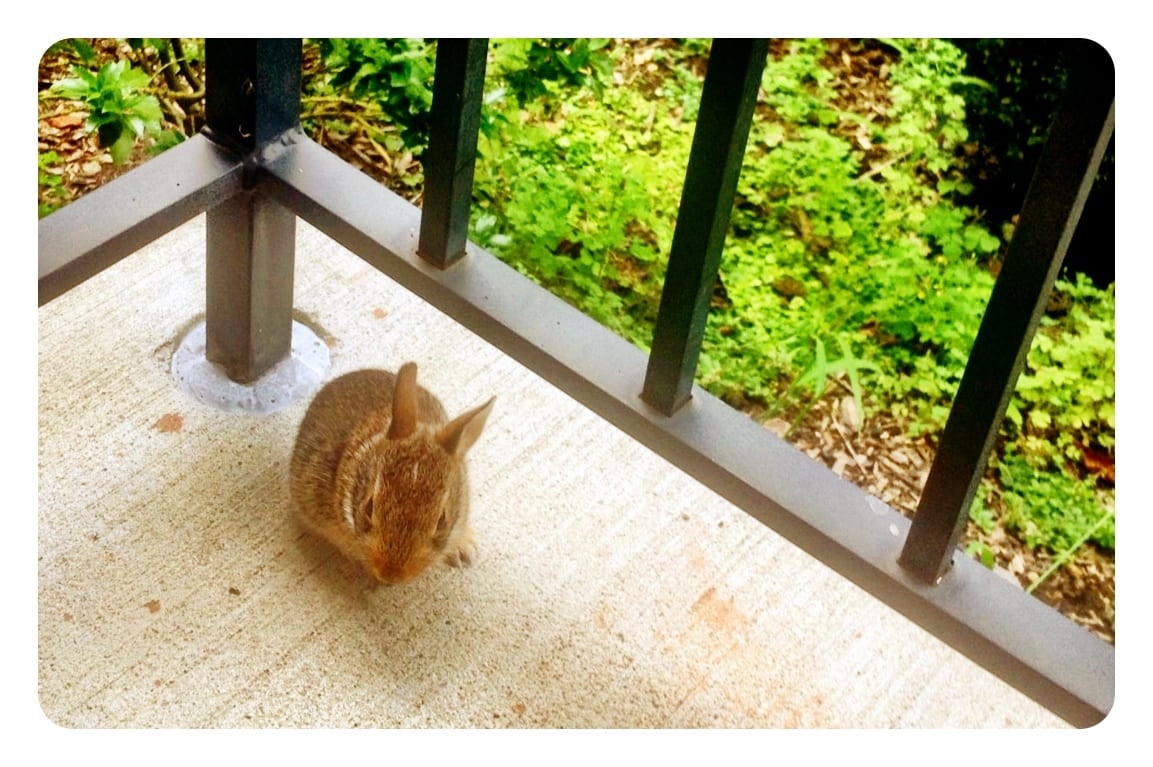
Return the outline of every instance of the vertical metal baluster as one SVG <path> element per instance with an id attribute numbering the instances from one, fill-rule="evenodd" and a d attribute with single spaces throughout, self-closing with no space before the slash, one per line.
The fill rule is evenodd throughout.
<path id="1" fill-rule="evenodd" d="M 1114 127 L 1114 73 L 1109 55 L 1095 43 L 1079 42 L 1066 98 L 1056 116 L 1027 193 L 1017 227 L 987 307 L 899 561 L 915 578 L 935 584 L 949 569 L 956 546 L 966 526 L 969 507 L 987 465 L 988 458 L 1039 321 Z"/>
<path id="2" fill-rule="evenodd" d="M 247 156 L 246 191 L 207 212 L 206 323 L 208 359 L 221 366 L 232 380 L 246 384 L 256 379 L 291 351 L 291 319 L 295 246 L 295 215 L 260 193 L 254 182 L 258 155 L 285 132 L 299 125 L 301 66 L 301 41 L 297 39 L 210 39 L 206 41 L 206 134 L 213 140 Z"/>
<path id="3" fill-rule="evenodd" d="M 715 39 L 712 46 L 696 125 L 642 395 L 643 399 L 663 414 L 670 415 L 689 400 L 709 308 L 761 76 L 767 56 L 767 40 Z"/>
<path id="4" fill-rule="evenodd" d="M 465 255 L 488 44 L 487 39 L 443 39 L 438 41 L 429 144 L 425 162 L 425 184 L 418 252 L 425 260 L 442 269 L 447 268 Z"/>

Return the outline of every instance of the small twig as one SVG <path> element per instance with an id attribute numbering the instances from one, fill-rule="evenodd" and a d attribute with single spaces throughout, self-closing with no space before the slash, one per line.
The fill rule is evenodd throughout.
<path id="1" fill-rule="evenodd" d="M 369 168 L 374 168 L 379 169 L 379 162 L 372 158 L 354 143 L 350 142 L 348 146 L 351 151 L 364 161 Z"/>
<path id="2" fill-rule="evenodd" d="M 910 470 L 908 466 L 899 465 L 890 458 L 888 453 L 883 451 L 879 453 L 876 465 L 877 470 L 884 470 L 887 476 L 890 476 L 903 484 L 919 495 L 921 488 L 915 479 L 908 476 Z"/>
<path id="3" fill-rule="evenodd" d="M 199 75 L 189 63 L 187 58 L 184 53 L 182 44 L 179 38 L 171 38 L 170 42 L 173 52 L 182 74 L 192 87 L 193 91 L 199 93 L 202 98 L 204 89 L 204 84 Z"/>
<path id="4" fill-rule="evenodd" d="M 38 100 L 43 101 L 77 101 L 77 103 L 81 103 L 74 99 L 61 95 L 50 90 L 45 90 L 38 93 Z"/>
<path id="5" fill-rule="evenodd" d="M 364 102 L 343 96 L 308 95 L 301 97 L 301 104 L 305 105 L 313 103 L 324 104 L 330 104 L 334 103 L 349 106 L 361 110 L 366 110 L 372 106 L 376 106 L 373 101 Z"/>
<path id="6" fill-rule="evenodd" d="M 339 101 L 327 103 L 323 102 L 302 100 L 302 118 L 315 120 L 324 119 L 341 119 L 350 121 L 362 119 L 361 115 L 367 113 L 370 118 L 378 116 L 383 117 L 383 113 L 376 109 L 370 112 L 341 108 L 343 106 L 353 106 L 353 102 Z"/>
<path id="7" fill-rule="evenodd" d="M 913 153 L 911 151 L 907 151 L 893 157 L 886 161 L 876 166 L 872 167 L 866 172 L 857 177 L 855 180 L 860 181 L 871 178 L 878 175 L 887 169 L 907 158 Z"/>
<path id="8" fill-rule="evenodd" d="M 390 162 L 390 157 L 382 147 L 370 136 L 365 133 L 365 138 L 370 144 L 379 156 L 383 162 Z"/>
<path id="9" fill-rule="evenodd" d="M 836 430 L 849 453 L 860 470 L 867 474 L 868 470 L 852 446 L 848 438 L 837 420 L 834 414 L 829 421 L 835 430 Z"/>
<path id="10" fill-rule="evenodd" d="M 171 53 L 166 46 L 160 45 L 157 49 L 157 55 L 161 63 L 160 70 L 169 92 L 173 94 L 180 92 L 182 89 L 177 79 L 176 71 L 176 67 L 171 57 Z"/>
<path id="11" fill-rule="evenodd" d="M 181 92 L 173 94 L 170 94 L 172 99 L 176 102 L 182 104 L 186 104 L 195 103 L 203 99 L 205 95 L 205 91 L 202 89 L 195 92 Z"/>
<path id="12" fill-rule="evenodd" d="M 164 111 L 169 115 L 173 122 L 185 127 L 185 122 L 187 118 L 187 114 L 183 108 L 174 100 L 164 97 L 159 97 L 160 102 Z"/>
<path id="13" fill-rule="evenodd" d="M 847 394 L 851 395 L 855 394 L 852 387 L 847 383 L 843 379 L 839 374 L 834 376 L 829 376 L 830 380 L 843 389 Z"/>

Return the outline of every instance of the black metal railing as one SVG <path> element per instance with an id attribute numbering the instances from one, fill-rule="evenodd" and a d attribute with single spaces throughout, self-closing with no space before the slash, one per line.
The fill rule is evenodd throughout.
<path id="1" fill-rule="evenodd" d="M 1064 718 L 1081 727 L 1102 720 L 1114 702 L 1115 656 L 1113 647 L 968 558 L 954 555 L 968 510 L 1037 324 L 1114 125 L 1113 67 L 1107 52 L 1090 42 L 1080 43 L 1076 70 L 1036 172 L 951 411 L 916 515 L 912 522 L 693 384 L 708 306 L 766 52 L 765 41 L 717 39 L 712 48 L 650 356 L 646 355 L 466 240 L 487 40 L 439 41 L 422 212 L 308 139 L 299 128 L 301 40 L 208 40 L 206 129 L 193 138 L 42 220 L 39 226 L 39 301 L 42 305 L 197 214 L 207 211 L 207 355 L 237 381 L 254 381 L 290 349 L 295 217 L 305 220 L 838 572 Z"/>

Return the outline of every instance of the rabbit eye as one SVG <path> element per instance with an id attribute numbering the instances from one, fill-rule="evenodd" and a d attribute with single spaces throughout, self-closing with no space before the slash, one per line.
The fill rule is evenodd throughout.
<path id="1" fill-rule="evenodd" d="M 372 529 L 372 502 L 371 498 L 366 498 L 359 504 L 355 518 L 355 525 L 357 532 L 366 533 Z"/>

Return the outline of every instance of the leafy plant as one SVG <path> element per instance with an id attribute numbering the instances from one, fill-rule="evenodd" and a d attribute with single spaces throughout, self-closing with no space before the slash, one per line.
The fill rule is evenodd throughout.
<path id="1" fill-rule="evenodd" d="M 796 381 L 796 385 L 802 387 L 812 383 L 814 400 L 820 399 L 824 395 L 829 377 L 841 373 L 847 374 L 857 413 L 863 422 L 865 413 L 860 376 L 860 370 L 877 370 L 877 365 L 858 358 L 845 350 L 839 338 L 838 342 L 842 347 L 842 356 L 834 360 L 828 360 L 824 345 L 819 337 L 815 341 L 815 359 L 813 365 Z"/>
<path id="2" fill-rule="evenodd" d="M 1067 560 L 1087 539 L 1109 551 L 1114 547 L 1115 531 L 1109 496 L 1098 485 L 1112 486 L 1115 431 L 1114 290 L 1097 290 L 1088 278 L 1080 274 L 1072 281 L 1058 280 L 1054 293 L 1068 302 L 1068 310 L 1058 316 L 1043 316 L 1007 411 L 1000 438 L 1001 448 L 992 462 L 1003 525 L 1018 534 L 1030 547 L 1042 547 L 1058 555 L 1055 564 Z M 1052 573 L 1048 572 L 1035 582 L 1034 587 Z"/>
<path id="3" fill-rule="evenodd" d="M 967 543 L 965 547 L 965 553 L 979 561 L 985 567 L 991 570 L 996 566 L 996 556 L 994 551 L 986 544 L 979 540 L 972 540 Z"/>
<path id="4" fill-rule="evenodd" d="M 606 38 L 594 39 L 561 38 L 543 39 L 517 38 L 494 41 L 492 58 L 495 77 L 503 82 L 520 107 L 549 95 L 557 88 L 578 89 L 588 87 L 598 99 L 604 95 L 605 83 L 611 76 L 614 66 L 613 60 L 605 50 L 610 41 Z"/>
<path id="5" fill-rule="evenodd" d="M 551 106 L 538 101 L 524 103 L 492 100 L 493 108 L 505 107 L 505 120 L 498 136 L 482 136 L 476 173 L 473 236 L 528 275 L 637 345 L 647 346 L 656 311 L 664 266 L 662 257 L 671 242 L 671 218 L 684 168 L 677 165 L 687 155 L 691 126 L 668 112 L 652 111 L 642 95 L 631 89 L 612 89 L 599 101 L 590 89 L 584 96 L 571 99 L 550 119 Z M 500 91 L 506 74 L 498 67 L 489 72 L 492 91 Z M 651 141 L 658 128 L 644 129 L 648 117 L 661 128 L 662 143 L 658 146 Z M 494 42 L 497 50 L 517 42 Z"/>
<path id="6" fill-rule="evenodd" d="M 419 155 L 427 145 L 432 96 L 432 82 L 435 69 L 434 44 L 420 39 L 323 38 L 318 41 L 325 70 L 323 81 L 310 83 L 312 91 L 317 93 L 346 92 L 355 100 L 370 100 L 376 103 L 388 120 L 399 128 L 399 137 L 404 147 Z"/>
<path id="7" fill-rule="evenodd" d="M 964 61 L 942 54 L 934 43 L 915 41 L 905 45 L 907 55 L 891 65 L 890 77 L 905 90 L 883 116 L 848 112 L 831 83 L 823 41 L 796 41 L 779 57 L 769 59 L 762 82 L 765 118 L 754 123 L 722 266 L 732 306 L 717 313 L 706 337 L 701 383 L 714 384 L 714 358 L 725 359 L 728 376 L 740 370 L 741 388 L 775 412 L 796 407 L 795 389 L 772 381 L 804 375 L 812 337 L 833 338 L 844 348 L 856 348 L 875 367 L 870 387 L 896 414 L 914 418 L 928 430 L 942 424 L 992 287 L 992 277 L 976 266 L 980 258 L 999 249 L 1000 241 L 981 226 L 977 214 L 951 200 L 960 184 L 951 166 L 952 151 L 926 132 L 926 124 L 956 141 L 964 134 L 963 114 L 951 93 Z M 935 68 L 943 71 L 937 79 L 922 73 Z M 748 356 L 748 348 L 757 348 L 765 359 Z M 726 399 L 736 400 L 725 385 Z"/>
<path id="8" fill-rule="evenodd" d="M 1087 452 L 1098 451 L 1110 454 L 1114 447 L 1115 419 L 1115 300 L 1113 288 L 1098 290 L 1085 275 L 1078 275 L 1073 281 L 1059 280 L 1054 291 L 1068 303 L 1067 313 L 1060 317 L 1044 316 L 1033 341 L 1014 396 L 1006 410 L 1006 437 L 1018 444 L 1023 454 L 1040 468 L 1059 467 L 1066 463 L 1081 465 Z"/>
<path id="9" fill-rule="evenodd" d="M 97 54 L 95 48 L 86 40 L 79 38 L 71 38 L 59 42 L 49 49 L 49 52 L 63 48 L 69 48 L 85 65 L 90 67 L 97 59 Z"/>
<path id="10" fill-rule="evenodd" d="M 152 79 L 152 91 L 156 94 L 165 117 L 165 123 L 173 127 L 161 133 L 152 151 L 159 152 L 198 132 L 204 121 L 204 76 L 203 43 L 201 39 L 159 38 L 128 38 L 128 43 L 132 59 L 137 66 L 149 73 Z"/>
<path id="11" fill-rule="evenodd" d="M 935 184 L 942 180 L 966 183 L 956 150 L 970 137 L 965 118 L 965 89 L 993 90 L 989 84 L 977 78 L 965 74 L 965 56 L 955 45 L 940 39 L 924 38 L 912 40 L 884 39 L 883 43 L 893 47 L 900 52 L 900 66 L 894 68 L 890 75 L 893 111 L 902 115 L 901 119 L 883 129 L 884 136 L 892 151 L 909 157 L 920 172 L 926 174 L 930 183 Z"/>
<path id="12" fill-rule="evenodd" d="M 1098 526 L 1103 513 L 1103 505 L 1098 496 L 1095 482 L 1075 478 L 1061 472 L 1041 472 L 1012 446 L 1008 445 L 1003 456 L 995 461 L 994 469 L 1002 489 L 1001 494 L 1005 509 L 1002 520 L 1007 528 L 1018 533 L 1030 548 L 1044 547 L 1053 552 L 1066 550 L 1075 544 L 1086 530 L 1093 530 L 1088 539 L 1109 550 L 1115 546 L 1115 528 L 1112 516 Z"/>
<path id="13" fill-rule="evenodd" d="M 62 80 L 54 84 L 51 90 L 54 94 L 83 102 L 90 109 L 86 123 L 89 129 L 96 132 L 101 146 L 109 150 L 114 162 L 121 163 L 129 157 L 138 140 L 148 135 L 158 135 L 161 131 L 160 123 L 163 117 L 157 97 L 145 92 L 150 83 L 149 75 L 133 67 L 124 59 L 103 64 L 96 73 L 80 67 L 73 68 L 74 77 Z"/>

